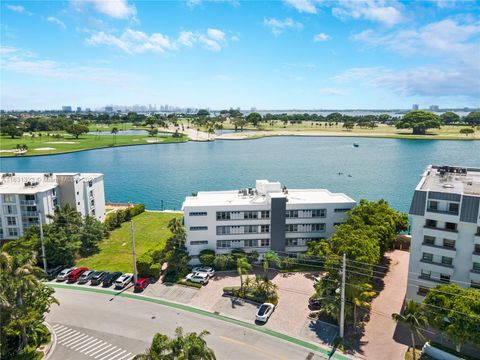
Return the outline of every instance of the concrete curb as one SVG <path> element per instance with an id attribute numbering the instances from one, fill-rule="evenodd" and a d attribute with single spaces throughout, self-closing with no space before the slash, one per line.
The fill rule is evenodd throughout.
<path id="1" fill-rule="evenodd" d="M 49 345 L 45 351 L 44 354 L 43 358 L 44 360 L 48 360 L 54 351 L 56 347 L 57 341 L 57 337 L 55 331 L 48 322 L 44 322 L 44 325 L 49 329 L 51 336 L 51 341 Z"/>

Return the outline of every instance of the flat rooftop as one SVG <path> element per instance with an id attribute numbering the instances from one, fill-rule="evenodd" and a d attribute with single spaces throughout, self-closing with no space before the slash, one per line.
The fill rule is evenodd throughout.
<path id="1" fill-rule="evenodd" d="M 471 168 L 454 166 L 442 166 L 430 165 L 423 175 L 422 179 L 417 187 L 417 190 L 432 191 L 448 193 L 464 194 L 480 196 L 480 168 Z"/>
<path id="2" fill-rule="evenodd" d="M 70 176 L 78 176 L 82 179 L 93 179 L 103 175 L 99 173 L 75 173 L 70 173 L 0 173 L 0 194 L 34 194 L 47 191 L 55 188 L 59 185 L 59 181 L 57 179 L 57 175 Z M 32 185 L 32 184 L 36 183 L 36 185 Z M 29 183 L 30 185 L 25 185 Z"/>
<path id="3" fill-rule="evenodd" d="M 229 191 L 216 191 L 198 192 L 196 196 L 190 196 L 185 199 L 182 207 L 197 206 L 219 206 L 252 205 L 265 205 L 269 204 L 269 198 L 287 197 L 287 204 L 314 204 L 321 203 L 330 204 L 334 203 L 345 204 L 355 203 L 355 200 L 342 193 L 332 193 L 326 189 L 285 189 L 285 188 L 270 190 L 264 193 L 255 188 L 251 189 L 245 189 Z"/>

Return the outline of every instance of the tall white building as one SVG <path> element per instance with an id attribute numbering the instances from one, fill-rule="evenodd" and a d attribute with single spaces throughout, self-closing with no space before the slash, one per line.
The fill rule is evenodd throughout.
<path id="1" fill-rule="evenodd" d="M 420 182 L 416 188 L 409 212 L 412 219 L 411 236 L 412 234 L 407 293 L 407 298 L 421 301 L 430 288 L 442 283 L 456 283 L 464 287 L 470 287 L 480 288 L 480 220 L 479 215 L 480 193 L 480 168 L 465 168 L 445 166 L 429 166 L 423 174 Z"/>
<path id="2" fill-rule="evenodd" d="M 92 173 L 1 173 L 0 184 L 0 240 L 6 240 L 15 239 L 23 234 L 25 229 L 32 225 L 37 225 L 41 219 L 43 225 L 53 221 L 48 217 L 53 214 L 57 206 L 64 207 L 67 203 L 83 215 L 81 216 L 91 215 L 101 221 L 105 220 L 105 202 L 103 174 Z"/>
<path id="3" fill-rule="evenodd" d="M 278 182 L 270 182 L 266 180 L 257 180 L 255 188 L 227 191 L 200 192 L 195 196 L 187 197 L 183 205 L 185 229 L 187 236 L 187 247 L 193 262 L 197 262 L 200 251 L 207 249 L 214 250 L 218 253 L 227 253 L 236 248 L 241 248 L 248 252 L 254 250 L 261 253 L 271 249 L 283 255 L 305 252 L 308 240 L 328 239 L 335 230 L 335 226 L 344 221 L 345 213 L 357 203 L 343 193 L 332 193 L 325 189 L 287 189 Z"/>

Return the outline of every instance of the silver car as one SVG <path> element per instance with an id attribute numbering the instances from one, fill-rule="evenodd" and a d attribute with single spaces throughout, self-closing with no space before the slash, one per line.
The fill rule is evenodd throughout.
<path id="1" fill-rule="evenodd" d="M 67 280 L 68 276 L 75 268 L 68 268 L 63 270 L 57 275 L 56 280 L 58 282 Z"/>

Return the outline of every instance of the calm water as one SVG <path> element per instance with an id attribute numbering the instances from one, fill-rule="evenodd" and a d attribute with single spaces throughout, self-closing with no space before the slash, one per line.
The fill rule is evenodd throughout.
<path id="1" fill-rule="evenodd" d="M 148 131 L 144 130 L 140 130 L 136 129 L 138 130 L 122 130 L 118 131 L 116 135 L 118 136 L 133 135 L 148 135 Z M 88 133 L 89 134 L 93 135 L 108 136 L 113 136 L 113 134 L 109 131 L 93 131 Z M 159 132 L 158 135 L 172 135 L 171 133 L 163 132 Z"/>
<path id="2" fill-rule="evenodd" d="M 453 141 L 352 138 L 302 137 L 278 137 L 243 141 L 219 141 L 203 143 L 194 142 L 113 148 L 60 155 L 0 159 L 1 172 L 100 172 L 105 174 L 106 197 L 109 202 L 129 202 L 144 203 L 150 209 L 160 209 L 162 199 L 166 208 L 179 210 L 184 197 L 196 191 L 235 189 L 254 186 L 255 179 L 279 180 L 289 188 L 326 188 L 333 192 L 344 192 L 356 200 L 363 198 L 372 200 L 384 198 L 397 209 L 407 211 L 415 187 L 423 170 L 429 163 L 474 166 L 480 167 L 480 141 Z M 356 142 L 361 146 L 354 148 L 352 142 Z"/>

